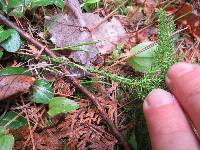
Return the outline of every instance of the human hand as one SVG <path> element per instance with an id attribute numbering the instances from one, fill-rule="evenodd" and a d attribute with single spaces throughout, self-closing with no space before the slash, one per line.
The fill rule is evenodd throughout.
<path id="1" fill-rule="evenodd" d="M 150 135 L 153 150 L 200 150 L 199 140 L 193 131 L 191 125 L 191 120 L 196 128 L 196 132 L 200 134 L 200 66 L 183 63 L 178 63 L 170 68 L 166 78 L 166 82 L 172 94 L 169 93 L 161 89 L 156 89 L 151 92 L 147 97 L 143 105 L 143 109 L 147 123 Z"/>

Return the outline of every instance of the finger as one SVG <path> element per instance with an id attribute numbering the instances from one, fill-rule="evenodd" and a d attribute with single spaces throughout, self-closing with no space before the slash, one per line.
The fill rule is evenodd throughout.
<path id="1" fill-rule="evenodd" d="M 196 65 L 194 65 L 183 63 L 179 63 L 171 67 L 167 75 L 166 81 L 173 94 L 175 95 L 177 99 L 180 103 L 185 111 L 189 114 L 189 116 L 194 124 L 199 134 L 200 132 L 200 115 L 199 117 L 200 111 L 200 67 Z"/>
<path id="2" fill-rule="evenodd" d="M 143 105 L 143 109 L 147 123 L 150 135 L 153 150 L 172 150 L 170 149 L 179 150 L 186 150 L 190 149 L 195 150 L 199 150 L 200 148 L 191 128 L 182 110 L 177 102 L 173 96 L 169 93 L 163 90 L 159 89 L 152 91 L 146 99 Z"/>

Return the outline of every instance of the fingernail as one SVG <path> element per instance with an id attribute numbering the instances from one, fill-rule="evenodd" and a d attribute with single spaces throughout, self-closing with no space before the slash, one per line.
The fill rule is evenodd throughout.
<path id="1" fill-rule="evenodd" d="M 171 67 L 170 68 L 167 75 L 168 79 L 169 82 L 171 78 L 174 77 L 179 77 L 187 73 L 192 71 L 193 69 L 193 65 L 191 64 L 181 62 L 181 63 L 176 64 Z"/>
<path id="2" fill-rule="evenodd" d="M 164 90 L 160 89 L 156 89 L 154 90 L 149 94 L 145 100 L 145 105 L 146 105 L 145 107 L 157 108 L 158 107 L 170 104 L 174 102 L 175 102 L 175 98 L 169 93 Z"/>
<path id="3" fill-rule="evenodd" d="M 167 76 L 166 76 L 165 81 L 167 84 L 168 85 L 172 84 L 171 83 L 171 81 L 169 77 Z"/>

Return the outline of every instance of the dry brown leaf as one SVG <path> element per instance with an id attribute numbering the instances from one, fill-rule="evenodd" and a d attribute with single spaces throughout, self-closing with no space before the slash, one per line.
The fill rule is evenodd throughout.
<path id="1" fill-rule="evenodd" d="M 165 9 L 169 12 L 173 14 L 174 13 L 177 20 L 176 22 L 179 24 L 180 24 L 184 27 L 183 28 L 187 27 L 187 31 L 189 31 L 194 37 L 198 39 L 199 42 L 200 40 L 200 15 L 198 14 L 193 13 L 193 10 L 196 8 L 192 8 L 194 7 L 188 3 L 182 2 L 177 6 L 179 7 L 176 7 L 172 5 L 169 6 Z"/>
<path id="2" fill-rule="evenodd" d="M 127 37 L 126 32 L 124 28 L 120 22 L 116 17 L 114 17 L 108 22 L 107 20 L 106 22 L 102 24 L 93 31 L 91 33 L 93 41 L 98 41 L 97 46 L 98 50 L 100 54 L 107 54 L 111 53 L 118 43 L 123 42 L 124 42 Z M 96 14 L 90 13 L 85 13 L 84 16 L 88 28 L 94 28 L 97 24 L 103 20 L 104 19 L 100 17 Z"/>
<path id="3" fill-rule="evenodd" d="M 90 32 L 86 29 L 82 29 L 80 23 L 80 22 L 76 17 L 76 16 L 72 14 L 66 15 L 60 14 L 60 15 L 53 17 L 49 22 L 48 29 L 52 37 L 51 36 L 51 41 L 59 47 L 63 47 L 81 43 L 84 42 L 98 42 L 96 46 L 94 45 L 88 45 L 77 47 L 80 49 L 85 51 L 73 52 L 71 53 L 70 58 L 71 58 L 76 62 L 87 65 L 92 65 L 92 63 L 96 60 L 99 53 L 102 54 L 106 54 L 111 53 L 113 49 L 122 39 L 124 40 L 126 36 L 126 32 L 125 30 L 119 21 L 114 17 L 110 22 L 106 22 L 104 23 L 94 30 Z M 96 26 L 97 24 L 103 20 L 104 19 L 95 14 L 89 13 L 84 13 L 83 16 L 86 23 L 87 28 L 92 28 Z"/>
<path id="4" fill-rule="evenodd" d="M 186 17 L 183 17 L 176 22 L 183 24 L 182 25 L 185 27 L 189 27 L 189 30 L 193 35 L 195 37 L 200 41 L 200 15 L 198 15 L 194 13 L 189 13 L 191 14 L 184 16 Z M 175 15 L 176 15 L 176 18 L 178 18 L 185 15 L 185 14 L 189 14 L 187 13 L 192 12 L 193 8 L 190 4 L 186 3 L 182 3 L 180 8 Z"/>
<path id="5" fill-rule="evenodd" d="M 155 0 L 145 0 L 144 5 L 144 12 L 148 18 L 152 16 L 155 8 L 156 8 L 156 5 L 157 1 Z"/>
<path id="6" fill-rule="evenodd" d="M 35 78 L 29 76 L 21 75 L 12 75 L 8 76 L 1 76 L 0 79 L 0 101 L 6 99 L 10 98 L 14 96 L 19 95 L 19 94 L 28 92 L 30 88 L 33 84 L 35 80 Z"/>
<path id="7" fill-rule="evenodd" d="M 51 41 L 58 47 L 63 47 L 81 43 L 82 42 L 90 42 L 91 40 L 90 36 L 91 37 L 89 32 L 85 31 L 83 31 L 79 23 L 79 21 L 73 14 L 71 15 L 66 15 L 60 14 L 60 15 L 53 17 L 49 22 L 48 29 L 51 35 Z M 85 51 L 72 52 L 70 56 L 75 62 L 78 62 L 82 64 L 91 65 L 92 61 L 94 60 L 98 53 L 98 52 L 95 46 L 81 46 L 80 49 L 85 50 Z"/>

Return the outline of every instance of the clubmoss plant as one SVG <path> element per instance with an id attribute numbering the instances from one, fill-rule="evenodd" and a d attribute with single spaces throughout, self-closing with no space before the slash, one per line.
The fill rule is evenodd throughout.
<path id="1" fill-rule="evenodd" d="M 124 86 L 126 87 L 134 93 L 134 98 L 137 99 L 144 99 L 151 90 L 155 88 L 165 88 L 164 80 L 165 78 L 166 73 L 169 67 L 176 62 L 176 61 L 173 55 L 173 51 L 175 47 L 174 41 L 172 36 L 175 31 L 175 25 L 172 17 L 168 17 L 166 13 L 163 9 L 160 9 L 159 13 L 158 14 L 159 21 L 158 26 L 158 47 L 155 52 L 155 59 L 153 64 L 149 70 L 145 73 L 143 77 L 139 78 L 126 78 L 122 76 L 113 75 L 113 74 L 106 72 L 102 72 L 99 70 L 92 67 L 84 67 L 80 65 L 71 62 L 66 58 L 59 57 L 57 58 L 49 58 L 46 56 L 41 55 L 41 59 L 46 60 L 51 60 L 52 63 L 57 64 L 64 64 L 71 67 L 77 67 L 84 70 L 85 71 L 98 74 L 101 76 L 110 78 L 112 80 L 120 83 Z"/>
<path id="2" fill-rule="evenodd" d="M 175 47 L 175 44 L 172 35 L 175 31 L 175 25 L 172 17 L 168 17 L 166 13 L 163 9 L 160 9 L 159 13 L 158 14 L 159 19 L 158 30 L 158 47 L 156 51 L 155 52 L 155 59 L 153 64 L 149 70 L 145 73 L 143 77 L 139 78 L 132 79 L 114 75 L 110 74 L 111 73 L 103 72 L 103 73 L 98 70 L 94 69 L 88 69 L 88 71 L 96 73 L 102 75 L 100 76 L 105 76 L 110 78 L 115 81 L 121 83 L 125 86 L 132 90 L 137 99 L 144 99 L 151 90 L 155 88 L 165 88 L 165 83 L 164 85 L 165 77 L 165 76 L 169 67 L 176 62 L 176 61 L 173 55 L 173 51 Z"/>
<path id="3" fill-rule="evenodd" d="M 159 12 L 158 37 L 158 42 L 159 46 L 155 52 L 155 61 L 150 70 L 146 73 L 145 73 L 144 77 L 134 82 L 136 83 L 133 84 L 137 85 L 138 89 L 136 90 L 138 97 L 144 99 L 151 90 L 155 88 L 165 88 L 165 83 L 164 85 L 165 77 L 166 73 L 170 66 L 176 62 L 174 55 L 173 57 L 173 52 L 175 47 L 175 43 L 173 39 L 172 35 L 175 31 L 175 25 L 172 17 L 168 17 L 166 13 L 162 8 Z"/>

